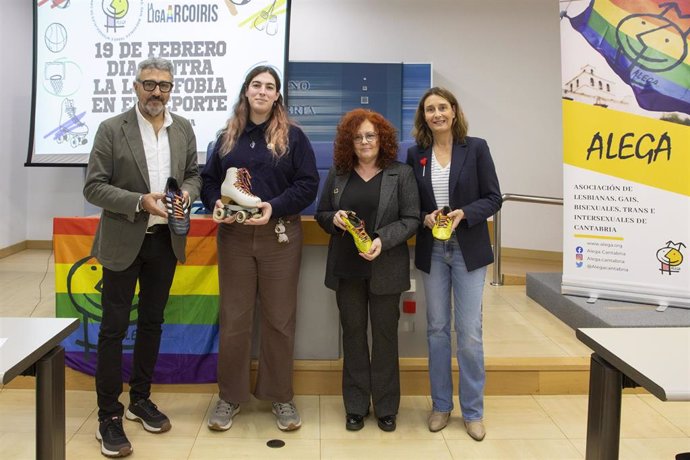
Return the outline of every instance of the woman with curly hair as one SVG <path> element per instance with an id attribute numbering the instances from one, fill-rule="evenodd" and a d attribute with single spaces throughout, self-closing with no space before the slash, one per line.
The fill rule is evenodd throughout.
<path id="1" fill-rule="evenodd" d="M 220 292 L 218 370 L 219 400 L 208 421 L 208 427 L 213 430 L 228 430 L 241 405 L 250 399 L 250 362 L 256 300 L 260 299 L 257 319 L 261 329 L 257 379 L 253 394 L 257 399 L 271 401 L 277 424 L 281 430 L 293 430 L 301 427 L 301 420 L 293 401 L 293 353 L 296 321 L 297 289 L 302 249 L 302 230 L 299 213 L 315 200 L 319 181 L 313 149 L 305 134 L 289 120 L 283 102 L 280 78 L 271 66 L 259 66 L 249 72 L 242 86 L 232 114 L 203 172 L 202 201 L 207 208 L 218 210 L 224 216 L 221 190 L 240 188 L 252 197 L 261 213 L 245 220 L 235 215 L 226 216 L 219 225 L 217 234 L 219 286 Z"/>
<path id="2" fill-rule="evenodd" d="M 400 388 L 397 333 L 401 292 L 410 288 L 409 255 L 406 241 L 414 234 L 419 224 L 419 198 L 412 168 L 397 161 L 398 144 L 395 129 L 381 114 L 356 108 L 343 116 L 337 130 L 334 146 L 334 162 L 326 180 L 315 217 L 321 227 L 331 235 L 328 252 L 325 285 L 335 291 L 343 335 L 343 369 L 342 390 L 346 415 L 346 429 L 353 431 L 362 429 L 372 401 L 379 428 L 386 432 L 395 430 L 400 398 Z M 369 319 L 371 323 L 372 343 L 370 358 L 367 331 Z"/>

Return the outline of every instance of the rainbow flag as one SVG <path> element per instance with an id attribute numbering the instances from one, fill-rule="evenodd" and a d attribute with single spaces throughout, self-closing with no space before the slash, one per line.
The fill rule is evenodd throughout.
<path id="1" fill-rule="evenodd" d="M 185 264 L 178 264 L 165 314 L 160 351 L 153 378 L 154 383 L 200 383 L 215 382 L 218 345 L 218 284 L 216 238 L 216 224 L 209 218 L 193 218 L 187 242 L 187 260 Z M 53 220 L 53 240 L 55 260 L 56 317 L 78 317 L 81 321 L 81 327 L 63 342 L 66 353 L 66 362 L 69 367 L 91 375 L 95 374 L 97 341 L 102 310 L 100 299 L 102 276 L 102 267 L 90 254 L 92 242 L 98 223 L 98 218 L 70 218 L 60 217 Z M 123 343 L 123 379 L 128 382 L 130 375 L 137 316 L 135 295 L 130 320 L 130 325 Z"/>
<path id="2" fill-rule="evenodd" d="M 631 87 L 640 107 L 651 111 L 682 112 L 690 115 L 690 8 L 689 1 L 647 0 L 592 0 L 587 9 L 579 15 L 569 19 L 574 29 L 581 33 L 588 43 L 602 55 L 615 73 Z"/>

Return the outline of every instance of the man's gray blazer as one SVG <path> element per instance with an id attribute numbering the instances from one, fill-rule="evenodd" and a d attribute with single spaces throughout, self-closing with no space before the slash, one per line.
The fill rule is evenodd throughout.
<path id="1" fill-rule="evenodd" d="M 120 272 L 130 266 L 139 252 L 145 236 L 149 214 L 145 212 L 135 212 L 140 195 L 151 192 L 145 153 L 135 108 L 100 123 L 88 164 L 83 192 L 87 201 L 103 209 L 91 252 L 105 268 Z M 177 180 L 183 190 L 188 192 L 192 201 L 198 197 L 201 181 L 198 170 L 196 140 L 191 124 L 183 118 L 172 113 L 173 123 L 167 128 L 171 154 L 171 176 Z M 184 263 L 186 238 L 171 233 L 172 247 L 178 260 Z"/>

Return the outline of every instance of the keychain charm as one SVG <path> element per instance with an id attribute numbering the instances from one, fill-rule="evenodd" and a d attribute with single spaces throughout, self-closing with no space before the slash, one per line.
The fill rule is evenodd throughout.
<path id="1" fill-rule="evenodd" d="M 279 218 L 274 230 L 276 234 L 278 243 L 289 243 L 289 239 L 286 233 L 285 234 L 286 229 L 282 218 Z"/>

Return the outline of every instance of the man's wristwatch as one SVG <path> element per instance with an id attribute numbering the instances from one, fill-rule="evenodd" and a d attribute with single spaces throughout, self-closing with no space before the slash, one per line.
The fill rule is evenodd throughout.
<path id="1" fill-rule="evenodd" d="M 137 208 L 137 212 L 140 212 L 144 210 L 142 205 L 143 201 L 144 195 L 140 195 L 138 199 Z"/>

